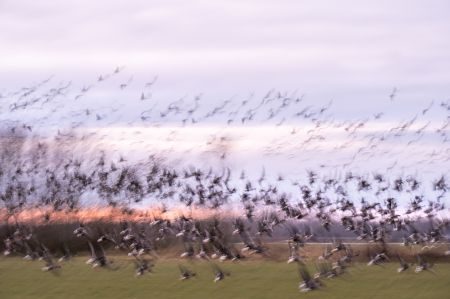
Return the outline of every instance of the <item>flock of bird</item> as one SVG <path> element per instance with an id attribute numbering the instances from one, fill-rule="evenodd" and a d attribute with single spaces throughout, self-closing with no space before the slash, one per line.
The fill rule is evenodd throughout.
<path id="1" fill-rule="evenodd" d="M 97 204 L 121 210 L 124 217 L 138 214 L 143 217 L 140 222 L 124 221 L 119 226 L 100 231 L 88 223 L 81 223 L 73 230 L 73 237 L 85 241 L 90 254 L 88 265 L 116 270 L 119 266 L 106 256 L 107 248 L 115 248 L 126 253 L 134 262 L 137 276 L 151 272 L 164 248 L 164 242 L 175 239 L 183 248 L 180 258 L 202 260 L 210 264 L 216 282 L 224 279 L 231 274 L 220 267 L 220 262 L 241 260 L 254 255 L 271 256 L 267 242 L 276 237 L 284 237 L 288 251 L 287 262 L 297 264 L 301 278 L 300 291 L 311 291 L 324 285 L 323 280 L 343 275 L 361 253 L 335 235 L 340 229 L 360 241 L 369 242 L 368 266 L 380 265 L 397 258 L 400 264 L 399 273 L 412 267 L 401 254 L 393 254 L 388 242 L 401 240 L 402 244 L 417 251 L 415 272 L 434 271 L 425 253 L 432 249 L 447 246 L 448 221 L 445 203 L 450 187 L 444 174 L 433 181 L 422 181 L 414 175 L 399 175 L 393 179 L 384 172 L 390 172 L 403 162 L 399 159 L 382 172 L 358 174 L 347 170 L 344 176 L 333 176 L 310 171 L 300 179 L 285 178 L 282 174 L 273 180 L 267 176 L 264 167 L 260 177 L 251 177 L 244 171 L 235 177 L 230 167 L 218 169 L 197 167 L 183 168 L 168 166 L 156 154 L 138 163 L 127 162 L 128 157 L 113 158 L 104 148 L 99 156 L 97 149 L 90 157 L 76 155 L 70 148 L 88 137 L 76 137 L 71 131 L 92 126 L 108 126 L 123 122 L 120 114 L 126 105 L 115 102 L 103 108 L 80 107 L 79 103 L 98 87 L 109 81 L 120 80 L 116 91 L 125 93 L 134 82 L 134 77 L 120 78 L 124 67 L 118 67 L 112 73 L 99 75 L 94 83 L 75 89 L 71 82 L 63 82 L 47 89 L 53 78 L 10 92 L 0 93 L 0 115 L 8 114 L 10 118 L 1 120 L 3 128 L 0 143 L 0 206 L 8 222 L 16 226 L 4 239 L 4 255 L 21 255 L 30 260 L 42 259 L 45 263 L 43 270 L 55 272 L 72 256 L 70 247 L 63 243 L 59 261 L 55 260 L 56 251 L 44 243 L 33 230 L 20 222 L 20 215 L 31 209 L 42 210 L 42 221 L 50 223 L 55 212 L 76 213 L 84 208 L 86 198 L 96 198 Z M 301 128 L 298 122 L 306 122 L 311 126 L 296 148 L 297 152 L 327 140 L 326 129 L 336 129 L 346 136 L 332 151 L 356 150 L 348 157 L 334 166 L 346 170 L 361 156 L 372 160 L 380 154 L 389 155 L 389 151 L 376 152 L 388 142 L 403 142 L 403 149 L 427 140 L 429 133 L 444 151 L 427 153 L 417 165 L 432 161 L 446 165 L 450 159 L 448 128 L 450 124 L 450 101 L 430 102 L 412 117 L 380 132 L 365 132 L 363 128 L 384 117 L 385 112 L 378 112 L 367 118 L 338 122 L 331 113 L 332 101 L 321 107 L 306 105 L 304 96 L 272 91 L 257 101 L 253 95 L 241 101 L 230 99 L 211 107 L 198 95 L 190 103 L 185 97 L 165 104 L 156 102 L 151 95 L 152 88 L 157 81 L 156 77 L 145 85 L 136 98 L 142 108 L 135 119 L 124 121 L 128 125 L 156 125 L 178 122 L 181 127 L 223 122 L 224 126 L 256 124 L 269 124 L 280 127 L 294 124 L 288 133 L 288 139 L 294 139 Z M 317 242 L 321 238 L 330 242 L 314 261 L 318 273 L 311 274 L 306 264 L 312 261 L 305 257 L 305 244 Z M 421 121 L 435 106 L 435 113 L 445 113 L 444 121 L 433 128 L 430 122 L 423 125 Z M 69 128 L 60 128 L 50 142 L 43 141 L 55 120 L 56 124 L 65 119 L 70 123 Z M 197 276 L 188 266 L 180 265 L 180 280 L 187 280 Z M 159 207 L 158 215 L 143 211 L 139 205 L 150 202 Z M 196 208 L 208 211 L 211 220 L 201 220 L 191 214 Z M 274 143 L 269 151 L 276 151 L 284 143 Z M 176 217 L 168 216 L 171 209 L 181 210 Z M 389 99 L 394 103 L 398 92 L 395 88 Z M 30 135 L 40 130 L 42 139 Z M 226 159 L 225 153 L 219 153 L 220 159 Z M 319 226 L 313 230 L 311 223 Z M 226 229 L 231 224 L 232 232 Z"/>
<path id="2" fill-rule="evenodd" d="M 447 235 L 450 222 L 445 219 L 447 210 L 444 201 L 450 188 L 444 176 L 434 181 L 431 186 L 437 195 L 435 200 L 429 199 L 427 204 L 423 196 L 416 194 L 423 183 L 412 177 L 401 177 L 391 181 L 382 175 L 362 176 L 350 173 L 341 181 L 319 177 L 317 173 L 311 171 L 307 174 L 305 183 L 292 182 L 300 191 L 300 196 L 294 199 L 277 188 L 276 183 L 266 180 L 264 174 L 254 182 L 243 174 L 239 177 L 241 184 L 233 184 L 229 168 L 220 174 L 196 169 L 186 169 L 181 173 L 154 162 L 145 175 L 145 183 L 140 181 L 135 168 L 128 166 L 118 166 L 113 162 L 107 164 L 104 158 L 100 158 L 95 171 L 88 175 L 81 172 L 79 163 L 73 162 L 61 166 L 62 174 L 52 173 L 47 169 L 46 185 L 54 193 L 44 192 L 57 201 L 38 204 L 53 204 L 53 211 L 69 210 L 77 205 L 69 200 L 80 196 L 80 188 L 96 193 L 109 205 L 122 208 L 122 212 L 127 215 L 140 213 L 138 209 L 133 209 L 130 200 L 138 201 L 148 195 L 162 204 L 159 215 L 147 215 L 148 219 L 137 222 L 123 221 L 118 229 L 104 229 L 100 232 L 86 223 L 81 223 L 73 232 L 74 236 L 83 239 L 86 243 L 91 256 L 87 262 L 94 267 L 117 269 L 118 265 L 107 257 L 105 247 L 112 247 L 125 252 L 134 260 L 137 277 L 151 271 L 164 248 L 159 245 L 170 239 L 178 239 L 183 248 L 180 258 L 203 260 L 211 264 L 215 283 L 231 275 L 219 266 L 218 262 L 242 260 L 252 255 L 271 256 L 266 242 L 276 235 L 288 235 L 286 242 L 289 252 L 287 263 L 297 263 L 302 280 L 300 286 L 301 291 L 309 291 L 321 287 L 323 278 L 332 278 L 342 275 L 360 253 L 332 234 L 338 227 L 352 233 L 356 239 L 370 243 L 368 266 L 381 265 L 396 257 L 388 250 L 389 242 L 395 240 L 395 232 L 399 235 L 404 246 L 418 248 L 415 272 L 432 271 L 432 264 L 427 261 L 424 255 L 429 250 L 447 245 Z M 70 249 L 62 245 L 63 253 L 58 263 L 45 244 L 24 225 L 17 223 L 17 229 L 5 238 L 5 255 L 22 254 L 27 259 L 43 259 L 45 263 L 44 271 L 60 270 L 63 261 L 71 259 Z M 320 237 L 332 241 L 316 259 L 317 274 L 311 275 L 306 265 L 307 259 L 302 252 L 306 244 L 316 242 Z M 211 211 L 222 211 L 221 215 L 213 213 L 212 220 L 200 220 L 188 213 L 190 208 L 205 208 Z M 360 194 L 375 193 L 379 200 L 371 202 L 362 198 L 359 203 L 354 201 L 349 191 L 352 185 L 356 186 Z M 164 217 L 173 201 L 187 208 L 180 216 L 172 219 Z M 31 190 L 10 188 L 0 196 L 4 202 L 17 197 L 17 192 L 30 193 L 37 189 L 30 186 Z M 387 197 L 391 191 L 398 195 L 404 193 L 411 197 L 408 205 L 402 208 L 395 197 Z M 196 273 L 184 265 L 180 265 L 180 279 L 185 280 L 195 277 Z M 227 207 L 234 202 L 236 197 L 242 209 L 237 215 L 225 214 Z M 410 266 L 402 256 L 397 254 L 400 265 L 398 272 L 406 271 Z M 233 229 L 231 234 L 225 230 L 231 219 Z M 313 233 L 310 223 L 318 222 L 319 226 Z M 125 194 L 124 201 L 114 197 Z M 338 195 L 332 201 L 327 194 Z M 16 171 L 16 181 L 23 171 Z M 50 215 L 45 213 L 46 221 L 52 220 Z M 110 181 L 116 171 L 116 180 Z"/>
<path id="3" fill-rule="evenodd" d="M 448 130 L 450 126 L 450 102 L 446 100 L 431 100 L 422 107 L 409 107 L 406 103 L 399 105 L 399 90 L 395 88 L 380 109 L 365 116 L 361 114 L 352 119 L 346 119 L 333 113 L 334 101 L 316 107 L 313 103 L 308 103 L 308 98 L 295 92 L 280 92 L 273 89 L 259 99 L 255 94 L 241 98 L 237 96 L 221 101 L 206 99 L 204 95 L 197 95 L 191 98 L 184 96 L 171 101 L 159 100 L 153 96 L 155 84 L 159 83 L 157 78 L 141 83 L 132 76 L 126 76 L 124 67 L 118 67 L 111 72 L 98 75 L 95 80 L 78 88 L 72 81 L 55 83 L 55 78 L 51 77 L 36 84 L 0 93 L 0 111 L 3 125 L 12 129 L 18 127 L 47 136 L 57 127 L 56 139 L 78 132 L 85 138 L 93 134 L 98 143 L 112 140 L 111 134 L 92 133 L 90 128 L 127 127 L 142 131 L 149 127 L 159 128 L 166 126 L 174 128 L 167 138 L 183 128 L 210 125 L 218 126 L 222 128 L 211 134 L 217 136 L 216 140 L 223 138 L 223 128 L 267 125 L 275 127 L 286 127 L 285 134 L 268 142 L 263 150 L 268 156 L 292 147 L 290 158 L 294 159 L 299 151 L 303 153 L 308 151 L 330 153 L 345 153 L 337 163 L 328 160 L 319 162 L 322 168 L 343 168 L 350 169 L 365 161 L 381 158 L 392 161 L 386 171 L 406 165 L 405 153 L 415 157 L 410 166 L 423 166 L 442 163 L 449 164 L 450 155 Z M 391 110 L 411 111 L 411 115 L 402 117 L 406 119 L 397 122 L 394 114 L 390 115 Z M 150 147 L 145 140 L 139 140 L 142 147 Z M 437 146 L 432 148 L 425 146 L 431 142 Z M 326 147 L 329 142 L 334 143 L 332 148 Z M 219 157 L 226 158 L 226 153 L 222 152 Z M 335 140 L 335 134 L 339 134 L 339 140 Z"/>

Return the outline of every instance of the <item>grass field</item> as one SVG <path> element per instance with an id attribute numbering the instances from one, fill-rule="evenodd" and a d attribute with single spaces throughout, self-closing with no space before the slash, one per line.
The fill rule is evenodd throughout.
<path id="1" fill-rule="evenodd" d="M 450 298 L 450 264 L 435 264 L 436 275 L 427 272 L 418 274 L 411 271 L 400 274 L 396 273 L 397 263 L 388 264 L 383 267 L 375 266 L 369 267 L 362 263 L 356 264 L 342 277 L 323 281 L 327 285 L 320 290 L 307 293 L 299 293 L 298 286 L 300 279 L 295 265 L 278 262 L 254 261 L 220 264 L 232 275 L 217 283 L 213 282 L 213 274 L 210 266 L 204 262 L 184 263 L 199 274 L 196 278 L 186 281 L 179 281 L 178 260 L 159 260 L 153 272 L 137 278 L 134 275 L 134 265 L 128 260 L 116 259 L 115 264 L 121 267 L 117 270 L 93 269 L 84 263 L 86 257 L 78 257 L 64 264 L 58 275 L 41 271 L 42 262 L 31 262 L 16 258 L 0 258 L 0 299 L 51 298 L 119 298 L 123 299 L 132 298 L 248 298 L 260 299 L 265 298 L 380 298 L 384 299 L 393 298 L 417 299 Z"/>

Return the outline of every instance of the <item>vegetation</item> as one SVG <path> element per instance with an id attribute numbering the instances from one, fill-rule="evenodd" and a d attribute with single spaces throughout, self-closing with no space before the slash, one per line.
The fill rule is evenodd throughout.
<path id="1" fill-rule="evenodd" d="M 324 280 L 326 287 L 312 293 L 301 293 L 298 289 L 300 279 L 296 265 L 276 262 L 247 261 L 236 263 L 224 263 L 223 268 L 232 274 L 218 283 L 213 282 L 214 275 L 209 265 L 203 262 L 183 263 L 196 272 L 197 276 L 187 281 L 179 281 L 178 261 L 173 259 L 164 260 L 157 263 L 152 273 L 139 277 L 134 277 L 134 265 L 130 259 L 116 257 L 113 262 L 119 266 L 119 270 L 93 269 L 84 263 L 87 257 L 77 257 L 63 265 L 59 272 L 42 273 L 40 262 L 31 262 L 16 258 L 0 258 L 0 298 L 7 299 L 48 298 L 119 298 L 123 299 L 130 298 L 239 298 L 350 298 L 399 298 L 415 299 L 448 298 L 450 291 L 450 264 L 437 264 L 434 268 L 436 275 L 430 272 L 414 273 L 413 268 L 404 273 L 396 273 L 397 264 L 391 263 L 382 266 L 369 267 L 359 262 L 349 269 L 348 273 L 338 278 Z"/>

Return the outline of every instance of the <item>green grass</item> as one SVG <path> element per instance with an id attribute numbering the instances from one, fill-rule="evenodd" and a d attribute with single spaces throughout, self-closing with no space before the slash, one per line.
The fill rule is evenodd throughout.
<path id="1" fill-rule="evenodd" d="M 134 277 L 134 265 L 125 260 L 116 260 L 115 264 L 120 265 L 120 270 L 93 269 L 84 263 L 85 258 L 77 258 L 65 264 L 58 275 L 41 271 L 42 262 L 30 262 L 15 258 L 0 258 L 0 299 L 53 298 L 119 298 L 123 299 L 140 298 L 231 298 L 235 299 L 244 298 L 280 298 L 284 299 L 295 298 L 380 298 L 384 299 L 395 298 L 419 299 L 450 298 L 450 264 L 435 264 L 436 275 L 429 273 L 421 273 L 417 274 L 412 271 L 400 274 L 396 273 L 397 264 L 389 264 L 384 267 L 369 267 L 364 264 L 356 264 L 350 269 L 349 273 L 331 280 L 324 280 L 326 287 L 318 291 L 302 294 L 298 290 L 299 279 L 296 266 L 292 264 L 260 261 L 249 261 L 238 263 L 225 263 L 220 265 L 232 274 L 223 281 L 213 284 L 213 274 L 209 265 L 203 262 L 182 262 L 198 273 L 198 277 L 187 281 L 179 281 L 178 261 L 172 260 L 161 260 L 155 265 L 154 272 L 138 278 Z"/>

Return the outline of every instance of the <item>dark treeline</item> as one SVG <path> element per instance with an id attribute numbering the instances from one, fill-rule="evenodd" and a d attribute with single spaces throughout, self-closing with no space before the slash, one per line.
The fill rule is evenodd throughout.
<path id="1" fill-rule="evenodd" d="M 44 243 L 53 252 L 60 254 L 62 249 L 61 245 L 65 244 L 75 253 L 79 252 L 85 254 L 89 249 L 83 240 L 74 237 L 73 231 L 79 226 L 80 222 L 70 221 L 72 222 L 54 222 L 35 224 L 37 223 L 21 223 L 19 226 L 22 230 L 35 235 L 37 239 Z M 318 221 L 312 220 L 310 221 L 306 220 L 301 222 L 300 227 L 306 227 L 315 235 L 307 241 L 310 243 L 329 243 L 334 239 L 338 239 L 350 243 L 365 243 L 365 240 L 358 240 L 356 235 L 339 225 L 335 225 L 328 231 L 324 230 Z M 125 224 L 138 228 L 152 227 L 152 222 L 146 221 L 126 221 L 119 222 L 103 220 L 88 221 L 85 224 L 93 229 L 94 237 L 98 238 L 107 233 L 114 232 L 117 234 L 122 230 Z M 291 222 L 274 230 L 270 237 L 265 238 L 267 242 L 285 242 L 291 237 L 290 232 L 285 228 L 296 222 Z M 229 218 L 221 218 L 221 224 L 222 230 L 230 241 L 234 243 L 240 243 L 241 239 L 237 235 L 233 235 L 233 219 Z M 3 240 L 9 236 L 14 234 L 18 226 L 14 224 L 4 224 L 0 226 L 0 239 Z M 159 242 L 158 247 L 163 249 L 174 246 L 179 246 L 180 241 L 173 235 L 164 239 L 163 242 Z M 427 220 L 420 220 L 414 223 L 415 227 L 422 231 L 426 231 L 430 229 L 430 222 Z M 402 232 L 392 232 L 389 241 L 401 244 L 404 241 Z M 199 220 L 203 225 L 213 223 L 214 217 L 209 219 Z M 256 223 L 248 227 L 255 232 L 257 231 Z M 448 237 L 450 233 L 450 229 L 447 227 L 443 234 Z M 113 244 L 107 244 L 106 249 L 114 249 Z M 0 251 L 5 249 L 4 243 L 0 243 Z"/>

